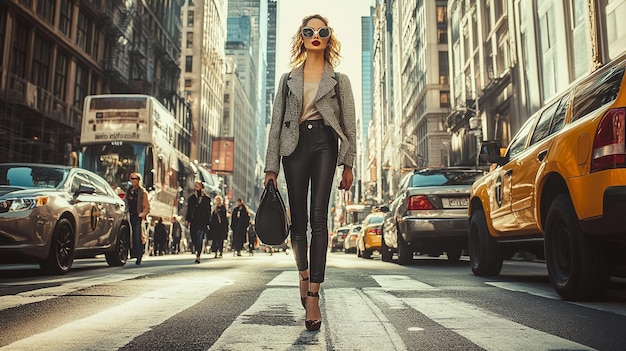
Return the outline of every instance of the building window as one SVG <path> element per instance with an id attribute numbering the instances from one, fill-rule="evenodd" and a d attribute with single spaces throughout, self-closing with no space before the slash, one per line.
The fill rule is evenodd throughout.
<path id="1" fill-rule="evenodd" d="M 12 53 L 12 59 L 11 72 L 17 76 L 21 78 L 25 78 L 26 70 L 25 68 L 26 60 L 27 36 L 29 31 L 27 27 L 20 23 L 16 21 L 14 34 L 13 38 Z"/>
<path id="2" fill-rule="evenodd" d="M 66 96 L 67 77 L 68 63 L 68 58 L 63 54 L 59 52 L 57 55 L 56 62 L 54 78 L 54 83 L 53 94 L 61 100 L 65 100 Z"/>
<path id="3" fill-rule="evenodd" d="M 68 37 L 72 36 L 71 35 L 71 21 L 73 9 L 73 5 L 74 5 L 72 0 L 61 0 L 59 26 L 60 31 Z"/>
<path id="4" fill-rule="evenodd" d="M 449 82 L 449 71 L 448 52 L 446 51 L 440 51 L 439 54 L 439 84 L 443 85 L 447 85 Z"/>
<path id="5" fill-rule="evenodd" d="M 33 50 L 32 77 L 32 82 L 38 86 L 44 89 L 48 89 L 49 65 L 50 65 L 49 60 L 51 50 L 50 45 L 47 41 L 43 39 L 36 35 L 35 40 L 35 44 Z"/>
<path id="6" fill-rule="evenodd" d="M 192 48 L 193 46 L 193 32 L 187 32 L 186 37 L 186 48 Z"/>
<path id="7" fill-rule="evenodd" d="M 192 67 L 193 57 L 191 56 L 186 56 L 185 65 L 185 72 L 192 72 Z"/>
<path id="8" fill-rule="evenodd" d="M 447 29 L 445 28 L 438 28 L 437 31 L 438 44 L 447 44 L 448 40 L 447 35 Z"/>
<path id="9" fill-rule="evenodd" d="M 450 95 L 449 91 L 440 91 L 440 107 L 442 107 L 446 108 L 450 107 Z"/>
<path id="10" fill-rule="evenodd" d="M 194 0 L 188 0 L 188 6 L 194 6 Z"/>
<path id="11" fill-rule="evenodd" d="M 185 88 L 191 88 L 192 85 L 192 81 L 188 79 L 186 80 L 185 81 Z"/>
<path id="12" fill-rule="evenodd" d="M 187 22 L 187 26 L 189 27 L 193 27 L 194 25 L 194 11 L 188 11 Z"/>
<path id="13" fill-rule="evenodd" d="M 442 25 L 447 25 L 447 10 L 446 6 L 438 6 L 436 7 L 437 15 L 437 24 L 439 25 L 444 24 Z"/>
<path id="14" fill-rule="evenodd" d="M 45 1 L 38 1 L 37 4 L 37 14 L 45 20 L 51 24 L 53 24 L 55 12 L 55 6 L 56 0 L 49 0 Z"/>
<path id="15" fill-rule="evenodd" d="M 77 30 L 76 43 L 85 53 L 90 53 L 90 36 L 91 32 L 90 27 L 91 27 L 88 19 L 83 12 L 79 12 L 78 17 Z"/>
<path id="16" fill-rule="evenodd" d="M 82 109 L 83 101 L 87 93 L 88 83 L 87 70 L 83 67 L 77 63 L 76 68 L 76 78 L 74 92 L 74 106 L 78 107 Z"/>
<path id="17" fill-rule="evenodd" d="M 93 39 L 93 43 L 91 53 L 91 57 L 97 61 L 98 61 L 99 57 L 99 48 L 100 30 L 96 28 L 94 31 Z"/>

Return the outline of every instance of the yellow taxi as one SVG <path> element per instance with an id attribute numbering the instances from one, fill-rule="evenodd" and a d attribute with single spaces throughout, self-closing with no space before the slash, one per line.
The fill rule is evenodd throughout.
<path id="1" fill-rule="evenodd" d="M 477 276 L 494 276 L 499 274 L 505 258 L 509 258 L 517 251 L 528 251 L 545 258 L 551 283 L 559 295 L 568 300 L 581 300 L 597 298 L 603 294 L 607 288 L 611 266 L 626 257 L 626 134 L 625 130 L 626 100 L 626 54 L 576 82 L 527 120 L 508 146 L 505 155 L 496 159 L 496 168 L 473 183 L 470 196 L 469 219 L 469 252 L 472 271 Z"/>

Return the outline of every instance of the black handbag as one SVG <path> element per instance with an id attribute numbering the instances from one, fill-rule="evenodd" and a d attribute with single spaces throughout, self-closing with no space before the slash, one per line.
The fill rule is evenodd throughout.
<path id="1" fill-rule="evenodd" d="M 259 239 L 266 245 L 280 245 L 284 243 L 289 233 L 290 221 L 287 215 L 285 204 L 278 190 L 274 185 L 273 181 L 269 181 L 262 194 L 256 215 L 255 224 L 256 232 Z"/>

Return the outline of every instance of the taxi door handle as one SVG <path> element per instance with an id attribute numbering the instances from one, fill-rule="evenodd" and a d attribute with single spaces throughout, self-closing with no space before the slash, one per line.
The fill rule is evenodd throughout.
<path id="1" fill-rule="evenodd" d="M 549 150 L 544 150 L 540 152 L 537 156 L 538 161 L 541 162 L 544 160 L 547 155 L 548 151 Z"/>

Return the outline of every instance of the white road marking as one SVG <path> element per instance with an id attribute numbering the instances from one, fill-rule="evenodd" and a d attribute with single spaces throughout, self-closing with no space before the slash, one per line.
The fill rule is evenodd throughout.
<path id="1" fill-rule="evenodd" d="M 486 284 L 503 289 L 511 291 L 522 292 L 537 296 L 555 300 L 561 300 L 563 299 L 554 291 L 552 287 L 542 286 L 538 286 L 534 284 L 530 284 L 517 282 L 486 282 Z M 572 302 L 563 300 L 565 302 L 576 305 L 601 311 L 614 313 L 615 314 L 626 316 L 626 307 L 624 307 L 622 303 L 604 302 Z"/>
<path id="2" fill-rule="evenodd" d="M 489 350 L 519 351 L 533 350 L 537 351 L 546 350 L 593 350 L 595 349 L 526 326 L 509 320 L 491 312 L 469 304 L 448 298 L 405 298 L 404 302 L 430 319 L 448 329 L 457 333 L 482 348 Z"/>
<path id="3" fill-rule="evenodd" d="M 293 270 L 294 271 L 284 271 L 278 275 L 267 284 L 269 286 L 299 286 L 299 276 L 297 271 Z"/>
<path id="4" fill-rule="evenodd" d="M 389 307 L 391 309 L 407 309 L 408 307 L 402 301 L 402 300 L 384 290 L 385 289 L 372 287 L 373 288 L 363 288 L 363 291 L 370 299 L 375 300 L 384 305 Z"/>
<path id="5" fill-rule="evenodd" d="M 332 350 L 406 350 L 404 343 L 382 311 L 359 290 L 350 288 L 322 290 L 323 294 L 325 315 L 328 319 L 326 323 L 331 334 Z"/>
<path id="6" fill-rule="evenodd" d="M 393 291 L 407 290 L 420 291 L 434 291 L 439 289 L 425 283 L 418 281 L 412 279 L 406 276 L 396 275 L 372 275 L 372 278 L 379 284 L 382 289 Z"/>
<path id="7" fill-rule="evenodd" d="M 326 335 L 324 321 L 319 332 L 311 332 L 306 330 L 304 324 L 305 312 L 301 305 L 298 288 L 269 288 L 264 290 L 254 304 L 247 310 L 240 315 L 236 319 L 222 334 L 209 350 L 228 350 L 232 351 L 241 350 L 326 350 Z M 322 292 L 323 299 L 326 292 Z"/>
<path id="8" fill-rule="evenodd" d="M 154 279 L 150 282 L 165 287 L 151 291 L 119 305 L 102 311 L 85 318 L 73 321 L 56 328 L 21 340 L 1 348 L 0 350 L 57 350 L 61 351 L 72 350 L 88 350 L 92 351 L 105 350 L 114 350 L 124 346 L 134 338 L 148 331 L 153 327 L 199 302 L 224 285 L 233 284 L 232 280 L 220 277 L 213 277 L 209 279 L 191 279 L 187 278 L 169 279 Z"/>
<path id="9" fill-rule="evenodd" d="M 83 289 L 98 285 L 114 283 L 124 280 L 133 279 L 141 275 L 146 275 L 141 273 L 130 273 L 128 274 L 112 274 L 74 281 L 67 281 L 57 280 L 37 282 L 37 284 L 50 283 L 58 283 L 61 285 L 27 291 L 13 295 L 0 296 L 0 310 L 16 307 L 22 305 L 43 301 L 72 293 L 77 291 Z M 23 281 L 20 285 L 26 285 Z"/>

